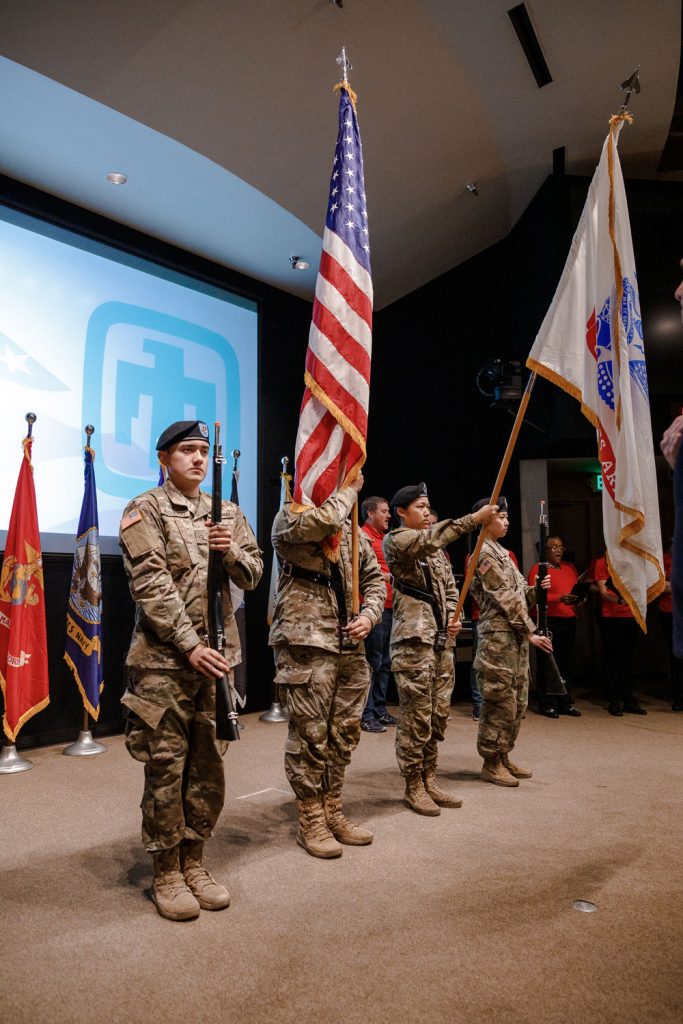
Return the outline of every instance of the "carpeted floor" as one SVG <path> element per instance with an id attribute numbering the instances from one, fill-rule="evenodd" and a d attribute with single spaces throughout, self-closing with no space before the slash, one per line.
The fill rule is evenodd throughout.
<path id="1" fill-rule="evenodd" d="M 616 1022 L 679 1024 L 683 1020 L 682 785 L 683 716 L 652 700 L 647 718 L 611 719 L 602 708 L 579 702 L 584 717 L 552 721 L 528 713 L 514 757 L 534 769 L 534 778 L 512 791 L 481 783 L 469 706 L 455 707 L 441 755 L 441 783 L 464 796 L 464 807 L 427 820 L 405 809 L 393 751 L 393 729 L 382 735 L 364 734 L 347 777 L 346 804 L 353 817 L 375 830 L 376 840 L 369 848 L 346 848 L 341 860 L 318 861 L 296 846 L 294 805 L 282 772 L 281 755 L 286 728 L 247 715 L 241 741 L 227 755 L 228 800 L 206 860 L 233 893 L 231 908 L 184 924 L 161 920 L 147 896 L 151 868 L 138 840 L 142 768 L 128 757 L 120 737 L 107 739 L 108 753 L 90 758 L 64 758 L 59 747 L 32 751 L 33 771 L 0 778 L 0 1020 L 9 1024 L 212 1022 L 434 1024 L 610 1024 Z M 577 898 L 597 904 L 597 913 L 579 913 L 571 906 Z"/>

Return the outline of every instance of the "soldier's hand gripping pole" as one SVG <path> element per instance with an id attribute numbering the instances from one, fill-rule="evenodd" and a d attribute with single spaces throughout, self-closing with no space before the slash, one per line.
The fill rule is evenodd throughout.
<path id="1" fill-rule="evenodd" d="M 223 606 L 223 553 L 217 550 L 210 550 L 208 570 L 208 639 L 210 647 L 222 655 L 225 645 Z M 218 739 L 233 741 L 240 739 L 238 719 L 227 674 L 223 673 L 222 678 L 216 678 L 216 735 Z M 215 423 L 215 437 L 213 453 L 212 498 L 211 522 L 215 525 L 220 524 L 222 519 L 222 467 L 225 462 L 220 441 L 220 423 Z"/>

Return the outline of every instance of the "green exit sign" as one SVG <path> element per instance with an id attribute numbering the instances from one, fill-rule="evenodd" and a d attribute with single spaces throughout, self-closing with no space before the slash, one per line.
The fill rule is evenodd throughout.
<path id="1" fill-rule="evenodd" d="M 591 476 L 591 487 L 593 491 L 597 493 L 602 492 L 603 488 L 603 479 L 602 474 L 598 473 Z"/>

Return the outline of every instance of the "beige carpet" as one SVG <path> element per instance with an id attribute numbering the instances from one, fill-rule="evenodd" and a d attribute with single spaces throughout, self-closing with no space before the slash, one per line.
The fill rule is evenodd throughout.
<path id="1" fill-rule="evenodd" d="M 59 747 L 29 752 L 35 768 L 18 776 L 0 776 L 0 1018 L 4 1024 L 65 1024 L 69 1022 L 270 1022 L 328 1022 L 565 1024 L 625 1022 L 679 1024 L 683 1019 L 681 831 L 683 716 L 652 700 L 647 718 L 612 719 L 600 708 L 581 702 L 584 718 L 552 721 L 528 714 L 515 757 L 534 769 L 534 779 L 512 791 L 478 782 L 475 728 L 466 706 L 454 708 L 441 759 L 443 784 L 462 793 L 465 807 L 423 819 L 403 807 L 390 732 L 363 736 L 347 778 L 346 801 L 351 814 L 377 833 L 371 848 L 347 848 L 339 861 L 316 861 L 294 844 L 294 806 L 280 765 L 285 728 L 247 716 L 243 737 L 227 756 L 229 798 L 207 858 L 234 894 L 231 908 L 186 924 L 162 921 L 147 896 L 151 870 L 138 841 L 141 767 L 128 758 L 121 737 L 107 739 L 108 753 L 90 758 L 64 758 Z M 594 902 L 598 912 L 586 915 L 571 908 L 577 898 Z"/>

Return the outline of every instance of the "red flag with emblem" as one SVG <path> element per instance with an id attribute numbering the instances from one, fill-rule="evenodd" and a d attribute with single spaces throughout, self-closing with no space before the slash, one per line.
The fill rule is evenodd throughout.
<path id="1" fill-rule="evenodd" d="M 0 684 L 4 697 L 3 729 L 9 741 L 13 743 L 25 722 L 49 704 L 48 668 L 43 570 L 31 457 L 32 437 L 23 440 L 24 453 L 11 514 L 0 579 Z"/>

